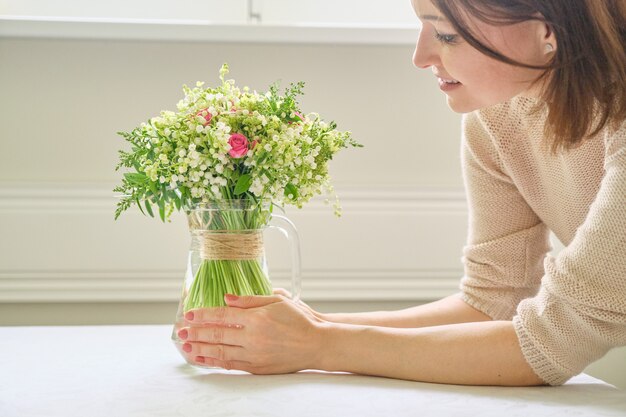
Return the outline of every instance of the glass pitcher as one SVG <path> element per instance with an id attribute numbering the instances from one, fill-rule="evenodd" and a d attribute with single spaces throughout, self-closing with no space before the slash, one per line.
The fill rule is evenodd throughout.
<path id="1" fill-rule="evenodd" d="M 238 295 L 272 295 L 273 289 L 269 276 L 263 241 L 264 232 L 269 229 L 277 229 L 290 241 L 292 260 L 291 293 L 295 302 L 299 300 L 301 288 L 300 248 L 298 234 L 292 222 L 283 215 L 274 213 L 274 205 L 260 205 L 250 200 L 225 200 L 197 205 L 186 211 L 191 237 L 191 246 L 188 257 L 186 273 L 171 339 L 180 353 L 190 365 L 200 368 L 215 368 L 197 363 L 182 350 L 183 340 L 178 337 L 178 330 L 185 326 L 184 313 L 190 309 L 208 307 L 225 307 L 224 295 L 228 293 Z"/>

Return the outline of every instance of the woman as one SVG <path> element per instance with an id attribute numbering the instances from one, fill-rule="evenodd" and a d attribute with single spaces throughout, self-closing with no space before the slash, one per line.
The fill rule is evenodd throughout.
<path id="1" fill-rule="evenodd" d="M 452 110 L 465 113 L 462 149 L 463 172 L 469 204 L 469 234 L 463 257 L 465 272 L 458 294 L 428 304 L 400 311 L 347 314 L 321 314 L 280 294 L 264 297 L 225 297 L 230 308 L 188 311 L 188 354 L 198 362 L 260 374 L 293 372 L 304 369 L 334 370 L 429 382 L 481 385 L 560 385 L 614 347 L 626 345 L 626 58 L 626 4 L 621 0 L 412 0 L 422 27 L 413 58 L 416 67 L 433 70 Z M 550 229 L 567 247 L 555 258 L 548 255 Z M 205 320 L 230 326 L 196 327 Z"/>

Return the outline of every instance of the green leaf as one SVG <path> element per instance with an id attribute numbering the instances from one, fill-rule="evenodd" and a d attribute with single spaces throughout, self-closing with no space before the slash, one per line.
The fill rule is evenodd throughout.
<path id="1" fill-rule="evenodd" d="M 235 186 L 234 193 L 236 195 L 240 195 L 248 191 L 252 183 L 252 179 L 251 175 L 247 174 L 243 174 L 245 175 L 240 176 Z"/>
<path id="2" fill-rule="evenodd" d="M 293 184 L 289 183 L 285 188 L 285 196 L 289 197 L 291 195 L 293 197 L 290 197 L 293 201 L 294 200 L 297 198 L 298 194 L 298 189 Z"/>
<path id="3" fill-rule="evenodd" d="M 257 161 L 257 165 L 260 165 L 269 157 L 270 153 L 265 151 L 263 151 L 263 152 Z"/>
<path id="4" fill-rule="evenodd" d="M 141 173 L 125 173 L 124 176 L 126 180 L 130 183 L 134 185 L 142 185 L 147 181 L 147 177 L 145 174 Z"/>
<path id="5" fill-rule="evenodd" d="M 162 198 L 158 200 L 159 214 L 162 221 L 165 222 L 165 200 Z"/>
<path id="6" fill-rule="evenodd" d="M 146 214 L 143 209 L 140 201 L 138 197 L 136 199 L 136 203 L 140 210 L 143 215 L 145 216 Z"/>
<path id="7" fill-rule="evenodd" d="M 144 201 L 146 210 L 150 216 L 150 217 L 154 217 L 154 214 L 150 203 L 149 200 L 146 200 Z"/>

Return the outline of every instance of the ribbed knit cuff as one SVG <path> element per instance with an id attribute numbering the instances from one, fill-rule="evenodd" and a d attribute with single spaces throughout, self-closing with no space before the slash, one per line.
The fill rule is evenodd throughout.
<path id="1" fill-rule="evenodd" d="M 515 311 L 515 305 L 511 305 L 503 306 L 493 302 L 485 302 L 479 298 L 470 294 L 461 287 L 461 298 L 464 302 L 488 316 L 493 320 L 511 320 L 511 317 Z"/>
<path id="2" fill-rule="evenodd" d="M 551 362 L 547 358 L 536 346 L 528 333 L 524 327 L 522 319 L 519 315 L 513 317 L 512 323 L 519 341 L 522 352 L 527 362 L 533 370 L 536 375 L 546 383 L 552 386 L 558 386 L 563 384 L 573 376 L 566 373 L 560 370 Z"/>

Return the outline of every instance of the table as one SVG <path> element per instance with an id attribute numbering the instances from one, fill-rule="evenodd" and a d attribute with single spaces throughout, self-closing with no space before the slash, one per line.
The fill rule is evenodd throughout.
<path id="1" fill-rule="evenodd" d="M 341 373 L 305 371 L 294 374 L 261 376 L 238 371 L 196 369 L 186 364 L 170 340 L 172 325 L 117 325 L 113 326 L 58 326 L 0 327 L 0 417 L 62 417 L 217 416 L 273 417 L 386 416 L 492 416 L 496 417 L 593 416 L 626 416 L 626 392 L 585 374 L 574 378 L 562 387 L 475 387 L 422 383 Z"/>

